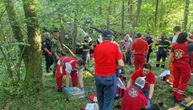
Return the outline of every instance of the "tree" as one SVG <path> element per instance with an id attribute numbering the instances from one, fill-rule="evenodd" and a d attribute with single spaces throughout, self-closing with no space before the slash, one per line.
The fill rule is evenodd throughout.
<path id="1" fill-rule="evenodd" d="M 129 17 L 129 22 L 132 26 L 132 14 L 133 12 L 132 3 L 133 5 L 132 0 L 129 0 L 128 3 L 129 9 L 128 7 Z"/>
<path id="2" fill-rule="evenodd" d="M 36 14 L 36 9 L 35 0 L 23 0 L 24 6 L 23 4 L 23 8 L 25 15 L 27 27 L 27 40 L 28 46 L 26 45 L 21 45 L 19 46 L 21 51 L 23 51 L 22 59 L 23 59 L 25 66 L 26 72 L 23 84 L 24 89 L 31 89 L 36 90 L 40 88 L 42 75 L 41 56 L 41 43 L 40 30 L 37 17 Z M 12 30 L 14 34 L 14 36 L 18 43 L 19 42 L 24 42 L 24 36 L 22 33 L 20 25 L 16 18 L 16 13 L 14 5 L 13 0 L 5 0 L 4 3 L 5 3 L 7 8 L 7 12 Z M 22 50 L 25 49 L 24 51 Z"/>
<path id="3" fill-rule="evenodd" d="M 188 21 L 189 9 L 189 0 L 185 0 L 184 14 L 184 18 L 183 29 L 185 31 L 187 31 L 187 25 Z"/>
<path id="4" fill-rule="evenodd" d="M 101 14 L 102 16 L 102 0 L 98 0 L 99 4 L 98 11 L 100 16 Z"/>
<path id="5" fill-rule="evenodd" d="M 135 27 L 137 27 L 140 21 L 140 17 L 141 7 L 142 0 L 137 0 L 137 11 L 136 22 Z"/>
<path id="6" fill-rule="evenodd" d="M 124 35 L 124 31 L 125 27 L 124 26 L 124 12 L 125 8 L 124 4 L 124 0 L 122 0 L 122 12 L 121 23 L 122 35 Z"/>
<path id="7" fill-rule="evenodd" d="M 24 82 L 24 84 L 26 88 L 30 88 L 34 86 L 37 86 L 37 89 L 39 89 L 39 85 L 41 85 L 42 73 L 42 68 L 41 63 L 42 59 L 41 54 L 41 42 L 40 29 L 36 13 L 36 7 L 35 0 L 23 0 L 24 5 L 23 8 L 25 13 L 25 17 L 27 21 L 26 24 L 27 24 L 28 42 L 30 45 L 26 50 L 26 54 L 24 58 L 24 61 L 26 69 L 26 74 Z"/>

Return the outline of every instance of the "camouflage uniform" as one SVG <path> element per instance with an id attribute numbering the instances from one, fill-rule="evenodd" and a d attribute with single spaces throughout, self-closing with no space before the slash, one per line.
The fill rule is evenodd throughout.
<path id="1" fill-rule="evenodd" d="M 53 70 L 53 76 L 55 76 L 55 73 L 58 59 L 57 59 L 56 55 L 60 57 L 64 56 L 63 55 L 62 51 L 63 53 L 61 42 L 60 43 L 59 39 L 54 39 L 56 38 L 52 39 L 51 43 L 52 41 L 52 50 L 54 62 L 54 70 L 53 68 L 54 72 Z"/>

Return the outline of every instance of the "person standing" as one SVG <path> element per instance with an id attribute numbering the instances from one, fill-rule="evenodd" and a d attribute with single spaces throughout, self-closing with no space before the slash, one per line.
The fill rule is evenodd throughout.
<path id="1" fill-rule="evenodd" d="M 133 41 L 129 34 L 126 34 L 125 39 L 123 41 L 121 46 L 123 50 L 124 62 L 125 64 L 129 63 L 130 66 L 131 64 L 131 53 L 130 49 Z"/>
<path id="2" fill-rule="evenodd" d="M 51 46 L 50 33 L 49 32 L 45 32 L 44 35 L 45 38 L 42 43 L 43 49 L 43 53 L 45 57 L 46 65 L 46 72 L 49 73 L 51 69 L 50 67 L 53 63 L 52 53 L 51 50 Z"/>
<path id="3" fill-rule="evenodd" d="M 127 88 L 131 87 L 134 83 L 138 77 L 145 77 L 145 83 L 146 81 L 144 88 L 142 90 L 145 95 L 148 99 L 151 99 L 153 95 L 154 91 L 155 79 L 155 75 L 151 70 L 151 65 L 147 63 L 145 64 L 144 64 L 142 69 L 139 69 L 132 74 L 130 79 L 128 83 L 127 84 Z"/>
<path id="4" fill-rule="evenodd" d="M 156 59 L 157 63 L 156 62 L 156 67 L 159 67 L 160 65 L 160 61 L 162 60 L 161 64 L 161 68 L 164 68 L 165 66 L 165 61 L 167 56 L 168 48 L 170 45 L 170 41 L 168 41 L 166 36 L 165 33 L 162 33 L 160 34 L 161 38 L 156 44 L 156 45 L 158 48 Z"/>
<path id="5" fill-rule="evenodd" d="M 145 32 L 145 39 L 147 42 L 149 47 L 148 52 L 146 58 L 146 62 L 148 63 L 149 62 L 149 58 L 152 51 L 153 51 L 152 46 L 154 42 L 152 38 L 153 37 L 151 37 L 149 32 Z"/>
<path id="6" fill-rule="evenodd" d="M 180 32 L 181 32 L 181 27 L 179 26 L 175 26 L 173 29 L 174 36 L 173 36 L 172 40 L 172 44 L 176 43 L 176 41 Z M 174 67 L 173 60 L 172 58 L 170 65 L 169 69 L 170 67 L 170 76 L 168 82 L 171 84 L 173 84 L 174 78 Z"/>
<path id="7" fill-rule="evenodd" d="M 99 106 L 99 110 L 112 110 L 113 102 L 115 95 L 117 86 L 116 71 L 117 65 L 119 69 L 120 68 L 123 68 L 124 64 L 123 59 L 123 57 L 119 49 L 118 45 L 112 42 L 113 36 L 111 32 L 107 30 L 102 33 L 103 42 L 97 45 L 96 46 L 93 53 L 93 60 L 95 67 L 95 75 L 96 89 L 98 102 Z"/>
<path id="8" fill-rule="evenodd" d="M 147 42 L 143 39 L 141 37 L 141 33 L 137 33 L 136 36 L 136 38 L 133 43 L 131 47 L 131 50 L 134 55 L 134 61 L 135 71 L 139 69 L 139 68 L 143 68 L 142 67 L 145 62 L 145 57 L 148 51 L 148 46 Z"/>
<path id="9" fill-rule="evenodd" d="M 84 38 L 84 40 L 82 44 L 83 46 L 82 59 L 83 60 L 87 63 L 89 62 L 90 58 L 90 51 L 92 44 L 89 36 L 87 34 Z"/>
<path id="10" fill-rule="evenodd" d="M 176 41 L 180 32 L 181 32 L 181 30 L 180 26 L 175 26 L 173 29 L 174 36 L 173 36 L 172 40 L 172 44 L 175 43 L 176 43 Z"/>
<path id="11" fill-rule="evenodd" d="M 54 32 L 54 37 L 51 42 L 52 44 L 52 52 L 53 56 L 52 54 L 54 60 L 54 64 L 53 75 L 54 78 L 56 70 L 58 59 L 59 61 L 60 57 L 62 57 L 65 53 L 62 49 L 62 45 L 59 39 L 59 32 L 60 31 L 56 30 Z"/>
<path id="12" fill-rule="evenodd" d="M 175 42 L 172 46 L 172 51 L 170 55 L 170 59 L 174 58 L 173 59 L 174 67 L 174 74 L 173 91 L 173 95 L 176 101 L 181 102 L 183 99 L 184 94 L 187 86 L 187 84 L 190 78 L 190 74 L 191 70 L 190 66 L 189 61 L 188 47 L 187 38 L 188 34 L 184 32 L 180 33 L 177 39 L 176 44 Z M 168 63 L 171 63 L 171 59 L 170 62 Z"/>

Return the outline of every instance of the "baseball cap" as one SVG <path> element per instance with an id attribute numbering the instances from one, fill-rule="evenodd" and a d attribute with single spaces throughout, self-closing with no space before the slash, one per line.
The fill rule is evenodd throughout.
<path id="1" fill-rule="evenodd" d="M 143 88 L 145 85 L 145 77 L 138 77 L 135 82 L 135 85 L 140 86 L 138 87 Z"/>
<path id="2" fill-rule="evenodd" d="M 111 31 L 107 30 L 105 30 L 104 32 L 103 30 L 102 37 L 108 37 L 106 38 L 111 37 L 113 36 Z"/>

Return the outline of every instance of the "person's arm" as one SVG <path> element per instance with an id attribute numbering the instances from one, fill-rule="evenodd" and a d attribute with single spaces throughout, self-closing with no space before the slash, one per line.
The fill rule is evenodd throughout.
<path id="1" fill-rule="evenodd" d="M 119 68 L 123 68 L 124 67 L 124 63 L 122 59 L 119 59 L 118 62 L 118 66 Z"/>
<path id="2" fill-rule="evenodd" d="M 173 56 L 173 52 L 170 52 L 169 62 L 169 66 L 172 62 Z"/>
<path id="3" fill-rule="evenodd" d="M 130 77 L 130 79 L 127 84 L 127 88 L 131 87 L 132 83 L 133 85 L 133 81 Z"/>
<path id="4" fill-rule="evenodd" d="M 43 48 L 45 52 L 49 54 L 49 55 L 53 54 L 46 48 Z"/>
<path id="5" fill-rule="evenodd" d="M 147 98 L 151 99 L 153 95 L 154 91 L 154 84 L 150 84 L 149 93 L 149 97 Z"/>
<path id="6" fill-rule="evenodd" d="M 187 41 L 192 42 L 193 42 L 193 38 L 192 40 L 189 35 L 187 38 Z"/>
<path id="7" fill-rule="evenodd" d="M 71 75 L 70 75 L 72 71 L 72 65 L 71 64 L 67 62 L 66 64 L 65 62 L 65 66 L 66 78 L 66 87 L 69 87 L 70 79 Z"/>

